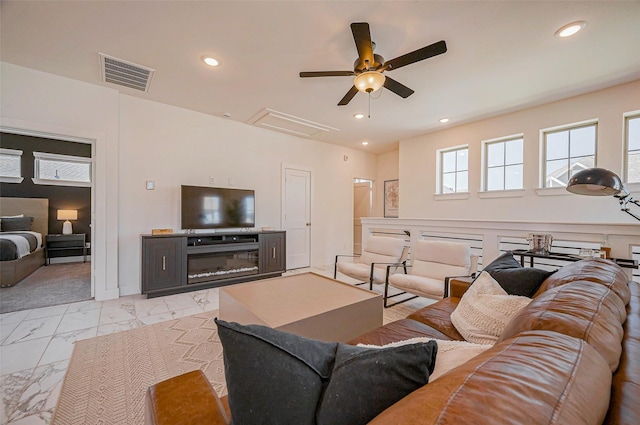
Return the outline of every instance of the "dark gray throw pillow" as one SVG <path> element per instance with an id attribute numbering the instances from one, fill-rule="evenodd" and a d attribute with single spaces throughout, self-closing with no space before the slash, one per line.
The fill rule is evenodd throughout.
<path id="1" fill-rule="evenodd" d="M 547 277 L 548 277 L 556 271 L 550 271 L 534 268 L 525 268 L 514 258 L 512 252 L 507 252 L 496 259 L 484 268 L 483 271 L 487 271 L 500 285 L 509 295 L 514 295 L 525 296 L 531 298 L 535 293 Z"/>
<path id="2" fill-rule="evenodd" d="M 437 344 L 433 341 L 396 347 L 380 348 L 355 347 L 346 344 L 317 341 L 258 325 L 245 326 L 215 319 L 222 344 L 229 403 L 233 423 L 240 425 L 263 424 L 365 424 L 386 408 L 416 389 L 426 384 L 435 364 Z"/>
<path id="3" fill-rule="evenodd" d="M 2 231 L 31 231 L 34 218 L 32 217 L 12 217 L 10 218 L 3 218 L 0 222 Z"/>
<path id="4" fill-rule="evenodd" d="M 233 423 L 238 425 L 267 424 L 285 424 L 314 425 L 316 408 L 324 387 L 324 383 L 329 379 L 337 345 L 305 338 L 257 325 L 245 326 L 216 319 L 219 335 L 223 348 L 223 355 L 228 394 L 228 399 Z"/>
<path id="5" fill-rule="evenodd" d="M 343 344 L 339 344 L 332 375 L 319 406 L 317 421 L 317 425 L 355 425 L 368 423 L 384 410 L 415 390 L 427 384 L 435 365 L 438 344 L 434 341 L 412 344 L 396 347 L 387 347 L 370 349 Z"/>

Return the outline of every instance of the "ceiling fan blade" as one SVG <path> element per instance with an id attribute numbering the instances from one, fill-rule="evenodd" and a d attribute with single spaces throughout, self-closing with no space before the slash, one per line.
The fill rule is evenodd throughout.
<path id="1" fill-rule="evenodd" d="M 384 87 L 398 95 L 403 98 L 407 98 L 415 92 L 409 88 L 387 76 L 385 78 Z"/>
<path id="2" fill-rule="evenodd" d="M 353 76 L 356 74 L 352 71 L 319 71 L 315 72 L 300 72 L 300 78 L 315 77 L 319 77 L 342 76 Z"/>
<path id="3" fill-rule="evenodd" d="M 358 53 L 360 61 L 360 65 L 364 67 L 366 61 L 368 61 L 369 66 L 373 66 L 374 62 L 373 48 L 370 33 L 369 24 L 365 22 L 361 23 L 352 23 L 351 28 Z"/>
<path id="4" fill-rule="evenodd" d="M 358 92 L 358 90 L 354 85 L 340 101 L 337 106 L 344 106 L 348 104 Z"/>
<path id="5" fill-rule="evenodd" d="M 428 58 L 442 54 L 447 51 L 446 42 L 443 40 L 438 42 L 414 51 L 390 60 L 385 62 L 383 68 L 386 70 L 393 70 Z"/>

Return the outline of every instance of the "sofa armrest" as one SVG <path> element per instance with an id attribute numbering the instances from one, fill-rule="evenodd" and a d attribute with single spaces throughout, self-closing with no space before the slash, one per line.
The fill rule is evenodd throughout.
<path id="1" fill-rule="evenodd" d="M 228 425 L 230 421 L 226 405 L 220 400 L 201 370 L 196 370 L 166 380 L 149 387 L 146 395 L 145 424 L 150 425 L 173 425 L 178 423 L 188 425 L 206 424 L 211 425 Z"/>
<path id="2" fill-rule="evenodd" d="M 473 277 L 456 277 L 449 280 L 449 296 L 459 298 L 461 298 L 470 286 L 474 279 Z"/>

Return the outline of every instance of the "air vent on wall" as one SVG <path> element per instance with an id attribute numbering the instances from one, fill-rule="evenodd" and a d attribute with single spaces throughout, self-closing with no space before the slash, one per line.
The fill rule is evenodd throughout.
<path id="1" fill-rule="evenodd" d="M 142 91 L 147 92 L 155 70 L 120 59 L 100 53 L 100 57 L 102 77 L 102 81 Z"/>

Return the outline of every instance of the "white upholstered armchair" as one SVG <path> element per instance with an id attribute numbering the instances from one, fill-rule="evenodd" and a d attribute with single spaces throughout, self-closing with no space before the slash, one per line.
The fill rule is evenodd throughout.
<path id="1" fill-rule="evenodd" d="M 359 284 L 369 283 L 369 289 L 373 289 L 373 284 L 384 284 L 388 265 L 390 269 L 391 274 L 399 267 L 403 267 L 407 257 L 408 250 L 403 239 L 384 236 L 371 236 L 366 242 L 361 256 L 341 255 L 336 255 L 334 267 L 334 278 L 336 278 L 338 272 L 350 277 L 363 281 Z M 347 258 L 352 258 L 352 261 L 345 261 Z"/>
<path id="2" fill-rule="evenodd" d="M 419 297 L 417 296 L 434 299 L 441 299 L 448 296 L 448 281 L 450 277 L 470 276 L 477 271 L 478 257 L 470 253 L 470 245 L 465 243 L 430 240 L 418 240 L 412 250 L 411 265 L 405 266 L 409 273 L 405 274 L 398 273 L 394 274 L 390 273 L 385 278 L 384 306 L 389 307 Z M 388 305 L 388 299 L 407 293 L 414 295 Z M 393 295 L 389 295 L 389 286 L 404 291 Z"/>

